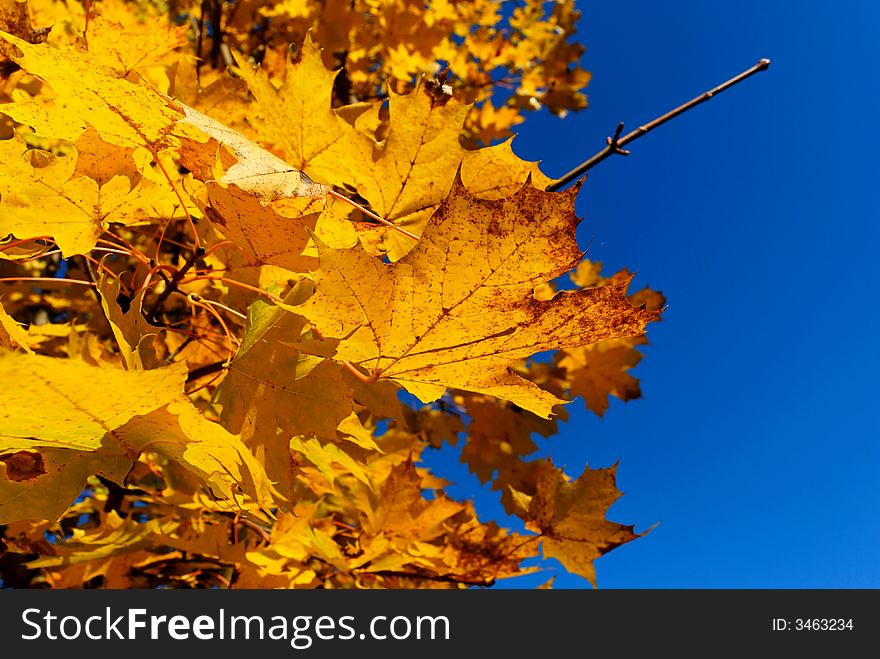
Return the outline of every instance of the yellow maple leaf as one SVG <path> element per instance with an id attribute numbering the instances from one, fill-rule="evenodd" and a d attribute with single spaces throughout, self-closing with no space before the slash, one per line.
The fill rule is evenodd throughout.
<path id="1" fill-rule="evenodd" d="M 636 366 L 644 356 L 634 347 L 648 342 L 644 337 L 625 337 L 603 341 L 593 345 L 566 349 L 560 352 L 557 360 L 558 366 L 566 370 L 566 379 L 571 396 L 581 396 L 588 408 L 601 417 L 608 408 L 608 396 L 612 395 L 624 401 L 632 400 L 641 397 L 639 381 L 628 373 L 629 369 Z"/>
<path id="2" fill-rule="evenodd" d="M 33 127 L 36 133 L 41 136 L 74 141 L 90 126 L 94 127 L 105 141 L 123 147 L 149 146 L 153 152 L 164 145 L 170 128 L 181 115 L 180 111 L 167 103 L 166 98 L 147 86 L 120 79 L 117 74 L 94 57 L 73 47 L 61 48 L 46 44 L 33 45 L 0 31 L 0 38 L 15 46 L 21 53 L 15 60 L 24 70 L 49 84 L 56 96 L 52 98 L 39 97 L 30 100 L 0 105 L 0 111 L 19 122 Z"/>
<path id="3" fill-rule="evenodd" d="M 310 463 L 333 485 L 337 477 L 346 474 L 353 476 L 371 488 L 372 484 L 362 464 L 357 461 L 339 447 L 332 443 L 323 444 L 314 438 L 306 439 L 297 437 L 290 440 L 290 449 L 302 455 Z"/>
<path id="4" fill-rule="evenodd" d="M 150 324 L 143 315 L 142 310 L 143 301 L 148 289 L 141 290 L 131 301 L 128 312 L 123 311 L 117 301 L 120 290 L 121 280 L 112 278 L 103 271 L 97 282 L 97 289 L 101 298 L 101 304 L 117 343 L 125 365 L 130 370 L 140 370 L 154 368 L 160 364 L 152 341 L 158 336 L 160 329 Z"/>
<path id="5" fill-rule="evenodd" d="M 129 372 L 108 368 L 93 368 L 79 362 L 0 352 L 4 405 L 0 415 L 0 471 L 0 520 L 35 518 L 56 519 L 80 493 L 88 475 L 94 473 L 121 482 L 139 452 L 114 440 L 112 433 L 137 416 L 147 414 L 167 404 L 180 394 L 186 371 L 179 367 L 151 371 Z"/>
<path id="6" fill-rule="evenodd" d="M 151 536 L 155 534 L 168 534 L 180 523 L 171 519 L 152 519 L 142 523 L 120 517 L 116 511 L 110 511 L 105 520 L 103 525 L 91 530 L 74 529 L 70 539 L 56 545 L 56 555 L 46 556 L 29 562 L 28 567 L 32 568 L 65 566 L 90 561 L 95 561 L 149 546 Z"/>
<path id="7" fill-rule="evenodd" d="M 19 347 L 30 353 L 33 352 L 28 343 L 28 338 L 27 331 L 13 319 L 3 306 L 2 301 L 0 301 L 0 348 L 10 350 Z"/>
<path id="8" fill-rule="evenodd" d="M 331 109 L 330 100 L 335 73 L 325 69 L 318 46 L 308 37 L 298 62 L 288 63 L 283 84 L 277 89 L 265 72 L 244 67 L 240 70 L 255 97 L 258 111 L 253 121 L 262 138 L 284 150 L 289 165 L 326 184 L 356 189 L 376 214 L 418 236 L 432 213 L 449 193 L 460 165 L 467 170 L 463 177 L 468 188 L 485 198 L 499 198 L 518 189 L 530 173 L 539 188 L 549 182 L 532 163 L 519 161 L 507 145 L 469 153 L 459 141 L 471 106 L 432 91 L 423 82 L 408 94 L 389 93 L 387 130 L 377 142 L 380 103 L 343 108 L 344 112 Z M 413 247 L 412 237 L 382 228 L 382 251 L 395 261 Z M 342 118 L 343 113 L 351 119 L 351 124 Z"/>
<path id="9" fill-rule="evenodd" d="M 445 531 L 443 523 L 464 509 L 464 505 L 441 496 L 429 501 L 423 498 L 421 492 L 423 485 L 422 479 L 411 460 L 407 460 L 392 468 L 378 495 L 375 517 L 365 521 L 364 529 L 367 534 L 381 534 L 389 538 L 398 538 L 405 542 L 433 540 Z"/>
<path id="10" fill-rule="evenodd" d="M 207 420 L 182 394 L 186 370 L 182 364 L 146 371 L 123 371 L 108 367 L 96 368 L 81 362 L 15 353 L 0 353 L 0 371 L 5 405 L 0 417 L 0 520 L 59 517 L 82 490 L 89 474 L 99 474 L 120 483 L 143 450 L 155 450 L 187 467 L 234 507 L 245 493 L 268 508 L 274 491 L 261 466 L 235 436 Z"/>
<path id="11" fill-rule="evenodd" d="M 483 396 L 466 395 L 462 397 L 467 416 L 472 418 L 467 430 L 467 443 L 462 448 L 460 461 L 467 464 L 483 483 L 490 480 L 495 470 L 499 471 L 498 479 L 504 483 L 510 482 L 504 475 L 511 467 L 510 463 L 518 461 L 520 456 L 527 455 L 538 449 L 531 437 L 533 431 L 547 438 L 556 432 L 556 422 L 544 419 L 504 402 Z"/>
<path id="12" fill-rule="evenodd" d="M 146 178 L 134 187 L 127 175 L 116 175 L 101 184 L 90 176 L 76 176 L 77 151 L 73 147 L 61 158 L 45 151 L 27 148 L 23 140 L 18 136 L 0 142 L 0 226 L 0 233 L 10 233 L 20 237 L 36 235 L 52 235 L 65 257 L 90 252 L 101 234 L 111 222 L 130 224 L 167 212 L 165 191 Z"/>
<path id="13" fill-rule="evenodd" d="M 238 432 L 266 466 L 270 476 L 288 499 L 293 493 L 290 446 L 291 438 L 297 435 L 327 440 L 346 439 L 364 431 L 358 421 L 350 418 L 353 408 L 352 395 L 342 376 L 342 368 L 326 358 L 333 350 L 333 342 L 303 341 L 302 337 L 306 324 L 304 319 L 262 301 L 256 301 L 249 307 L 248 327 L 241 345 L 229 365 L 227 374 L 216 395 L 216 400 L 222 407 L 222 419 L 226 427 Z M 309 294 L 311 287 L 299 285 L 285 298 L 290 302 L 299 301 Z M 309 354 L 324 351 L 321 355 Z"/>
<path id="14" fill-rule="evenodd" d="M 525 568 L 521 566 L 522 561 L 536 555 L 538 543 L 532 538 L 506 531 L 493 522 L 482 523 L 477 519 L 472 503 L 465 508 L 449 526 L 444 542 L 442 558 L 443 566 L 437 569 L 438 573 L 453 575 L 462 582 L 490 586 L 498 579 L 524 575 L 536 571 L 537 567 Z"/>
<path id="15" fill-rule="evenodd" d="M 618 546 L 644 535 L 635 533 L 632 527 L 609 521 L 605 518 L 608 509 L 622 494 L 617 490 L 615 479 L 616 467 L 594 470 L 587 467 L 582 475 L 572 482 L 548 460 L 541 463 L 535 496 L 518 498 L 529 507 L 524 515 L 528 528 L 540 533 L 544 556 L 558 559 L 567 569 L 586 578 L 595 586 L 596 578 L 593 561 Z"/>
<path id="16" fill-rule="evenodd" d="M 246 495 L 266 512 L 272 508 L 278 492 L 268 477 L 263 466 L 237 436 L 227 431 L 219 424 L 209 420 L 184 396 L 179 396 L 168 405 L 136 419 L 115 431 L 121 445 L 125 443 L 137 449 L 155 451 L 179 463 L 206 484 L 214 496 L 220 499 L 229 509 L 243 510 Z M 132 371 L 136 373 L 153 373 L 157 371 Z"/>
<path id="17" fill-rule="evenodd" d="M 147 75 L 154 74 L 161 70 L 176 59 L 175 51 L 187 43 L 187 26 L 171 26 L 166 16 L 154 15 L 140 19 L 126 7 L 120 12 L 114 12 L 108 16 L 108 12 L 91 20 L 87 35 L 89 53 L 115 71 L 119 77 L 124 78 L 135 71 Z"/>
<path id="18" fill-rule="evenodd" d="M 231 128 L 179 102 L 186 116 L 176 123 L 175 131 L 181 142 L 180 162 L 206 183 L 205 215 L 241 248 L 250 265 L 275 265 L 294 271 L 304 271 L 314 264 L 314 259 L 301 256 L 309 241 L 309 231 L 315 228 L 318 217 L 326 206 L 327 188 L 312 181 L 309 177 Z M 191 126 L 211 138 L 204 142 L 190 131 Z M 225 172 L 219 172 L 225 164 Z"/>
<path id="19" fill-rule="evenodd" d="M 243 61 L 238 61 L 238 72 L 246 81 L 256 100 L 256 112 L 251 119 L 265 140 L 283 150 L 287 162 L 297 170 L 305 172 L 315 181 L 338 186 L 352 177 L 347 158 L 353 143 L 354 129 L 331 108 L 332 85 L 336 74 L 325 69 L 319 48 L 309 35 L 304 42 L 299 62 L 287 62 L 284 80 L 277 89 L 264 71 L 254 70 Z"/>
<path id="20" fill-rule="evenodd" d="M 523 186 L 528 179 L 535 188 L 544 189 L 553 181 L 541 172 L 537 163 L 520 160 L 512 151 L 512 138 L 499 144 L 467 152 L 461 164 L 461 179 L 467 190 L 480 199 L 495 200 L 510 196 Z"/>
<path id="21" fill-rule="evenodd" d="M 316 293 L 302 305 L 285 307 L 308 318 L 325 337 L 339 339 L 336 356 L 362 366 L 374 377 L 394 380 L 426 403 L 439 398 L 448 387 L 497 396 L 547 419 L 561 400 L 509 371 L 509 364 L 538 352 L 567 346 L 586 345 L 614 336 L 638 336 L 658 313 L 633 308 L 625 298 L 626 282 L 573 292 L 560 292 L 549 301 L 536 300 L 532 294 L 535 285 L 558 276 L 576 265 L 582 256 L 574 238 L 577 219 L 572 208 L 576 191 L 546 194 L 527 185 L 511 197 L 497 201 L 481 201 L 470 196 L 459 183 L 431 219 L 415 248 L 396 264 L 384 264 L 358 248 L 339 250 L 319 247 L 321 269 L 315 274 Z"/>
<path id="22" fill-rule="evenodd" d="M 355 175 L 351 178 L 359 194 L 369 202 L 373 210 L 386 219 L 418 235 L 432 213 L 449 192 L 461 162 L 466 153 L 459 140 L 469 108 L 450 97 L 439 99 L 428 91 L 423 84 L 408 94 L 400 95 L 391 92 L 389 100 L 390 128 L 381 143 L 370 148 L 350 149 L 345 157 Z M 412 239 L 390 232 L 385 237 L 391 242 L 385 249 L 394 261 L 413 246 Z"/>

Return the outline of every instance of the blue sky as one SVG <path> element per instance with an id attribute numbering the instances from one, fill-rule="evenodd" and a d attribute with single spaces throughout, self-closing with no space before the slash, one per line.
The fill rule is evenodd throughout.
<path id="1" fill-rule="evenodd" d="M 600 588 L 726 588 L 879 587 L 880 427 L 873 398 L 878 363 L 874 343 L 879 312 L 873 295 L 880 242 L 876 201 L 880 85 L 877 80 L 879 4 L 871 2 L 655 1 L 578 2 L 583 14 L 579 36 L 588 49 L 583 62 L 595 75 L 589 87 L 590 109 L 561 120 L 548 116 L 530 117 L 513 145 L 520 157 L 542 161 L 547 174 L 558 176 L 597 150 L 621 119 L 631 129 L 769 56 L 772 68 L 632 144 L 632 156 L 608 160 L 593 171 L 579 197 L 580 243 L 611 271 L 627 266 L 638 271 L 636 283 L 661 289 L 669 301 L 663 322 L 650 327 L 647 357 L 634 372 L 641 380 L 644 398 L 624 405 L 617 400 L 600 420 L 576 402 L 561 435 L 539 444 L 572 474 L 620 461 L 617 484 L 626 495 L 611 508 L 610 519 L 644 528 L 660 523 L 648 536 L 613 551 L 596 562 Z M 459 483 L 449 493 L 462 497 L 474 490 L 465 468 L 432 456 L 440 472 Z M 497 496 L 484 491 L 476 497 L 483 517 L 498 517 Z M 556 587 L 587 587 L 587 582 L 558 568 Z M 509 582 L 508 586 L 531 587 L 547 579 L 548 573 Z"/>

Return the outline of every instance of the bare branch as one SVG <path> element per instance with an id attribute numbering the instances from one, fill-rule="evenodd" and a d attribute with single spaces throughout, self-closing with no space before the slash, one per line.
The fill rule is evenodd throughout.
<path id="1" fill-rule="evenodd" d="M 707 101 L 728 88 L 732 87 L 755 74 L 769 68 L 771 60 L 764 58 L 755 65 L 723 83 L 683 104 L 648 123 L 641 126 L 622 137 L 623 121 L 619 124 L 613 136 L 606 138 L 607 144 L 602 150 L 567 173 L 547 187 L 547 191 L 556 191 L 561 189 L 607 158 L 613 155 L 629 155 L 629 151 L 623 147 L 658 127 L 698 105 Z"/>

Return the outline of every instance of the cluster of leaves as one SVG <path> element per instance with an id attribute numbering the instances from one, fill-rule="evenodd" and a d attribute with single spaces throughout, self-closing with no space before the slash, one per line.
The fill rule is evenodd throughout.
<path id="1" fill-rule="evenodd" d="M 646 324 L 659 318 L 663 296 L 647 289 L 628 295 L 629 273 L 601 277 L 601 265 L 584 260 L 575 238 L 577 190 L 546 192 L 550 179 L 514 155 L 509 142 L 471 149 L 502 134 L 536 103 L 558 111 L 581 107 L 587 75 L 571 64 L 582 51 L 567 42 L 576 18 L 569 2 L 556 3 L 551 16 L 530 0 L 504 17 L 498 2 L 312 1 L 205 3 L 188 8 L 109 0 L 91 3 L 89 17 L 73 2 L 3 0 L 0 11 L 0 392 L 0 576 L 7 585 L 63 587 L 468 587 L 530 572 L 523 562 L 541 552 L 595 583 L 593 560 L 638 534 L 604 516 L 618 496 L 614 469 L 587 469 L 573 480 L 549 460 L 532 459 L 534 433 L 550 438 L 565 418 L 564 404 L 579 396 L 600 416 L 612 395 L 627 401 L 640 393 L 629 371 L 639 360 Z M 526 526 L 522 534 L 479 520 L 472 505 L 444 495 L 446 482 L 419 464 L 423 450 L 453 450 Z M 508 86 L 507 114 L 485 109 Z M 500 82 L 488 76 L 499 67 L 509 72 Z M 551 361 L 528 358 L 553 350 Z M 573 285 L 555 290 L 566 273 Z"/>

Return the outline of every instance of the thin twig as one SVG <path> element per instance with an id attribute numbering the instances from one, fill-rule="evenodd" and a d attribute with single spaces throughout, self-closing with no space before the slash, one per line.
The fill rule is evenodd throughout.
<path id="1" fill-rule="evenodd" d="M 188 373 L 186 380 L 187 383 L 193 382 L 201 378 L 218 372 L 227 369 L 229 365 L 228 361 L 224 360 L 208 364 L 194 369 Z"/>
<path id="2" fill-rule="evenodd" d="M 198 259 L 204 255 L 205 249 L 201 247 L 196 247 L 188 258 L 182 267 L 173 274 L 171 281 L 157 298 L 153 304 L 150 311 L 150 315 L 155 319 L 157 314 L 163 303 L 167 300 L 170 295 L 176 291 L 186 273 L 191 269 Z"/>
<path id="3" fill-rule="evenodd" d="M 723 91 L 739 83 L 757 73 L 768 69 L 770 65 L 770 59 L 763 58 L 755 65 L 745 71 L 712 89 L 694 98 L 648 123 L 641 126 L 622 137 L 623 121 L 619 124 L 613 136 L 606 138 L 607 144 L 605 148 L 567 173 L 547 187 L 547 191 L 557 191 L 612 155 L 629 155 L 628 151 L 623 147 L 656 128 L 698 105 L 707 101 Z"/>
<path id="4" fill-rule="evenodd" d="M 265 297 L 274 303 L 284 303 L 282 299 L 262 289 L 231 279 L 222 276 L 218 277 L 208 274 L 195 276 L 180 283 L 185 284 L 200 280 L 207 280 L 220 281 L 226 284 L 236 286 L 259 294 Z"/>
<path id="5" fill-rule="evenodd" d="M 171 187 L 181 205 L 181 207 L 188 222 L 193 235 L 193 242 L 196 249 L 201 248 L 200 239 L 192 217 L 180 192 L 164 166 L 158 153 L 153 153 L 154 160 Z"/>

